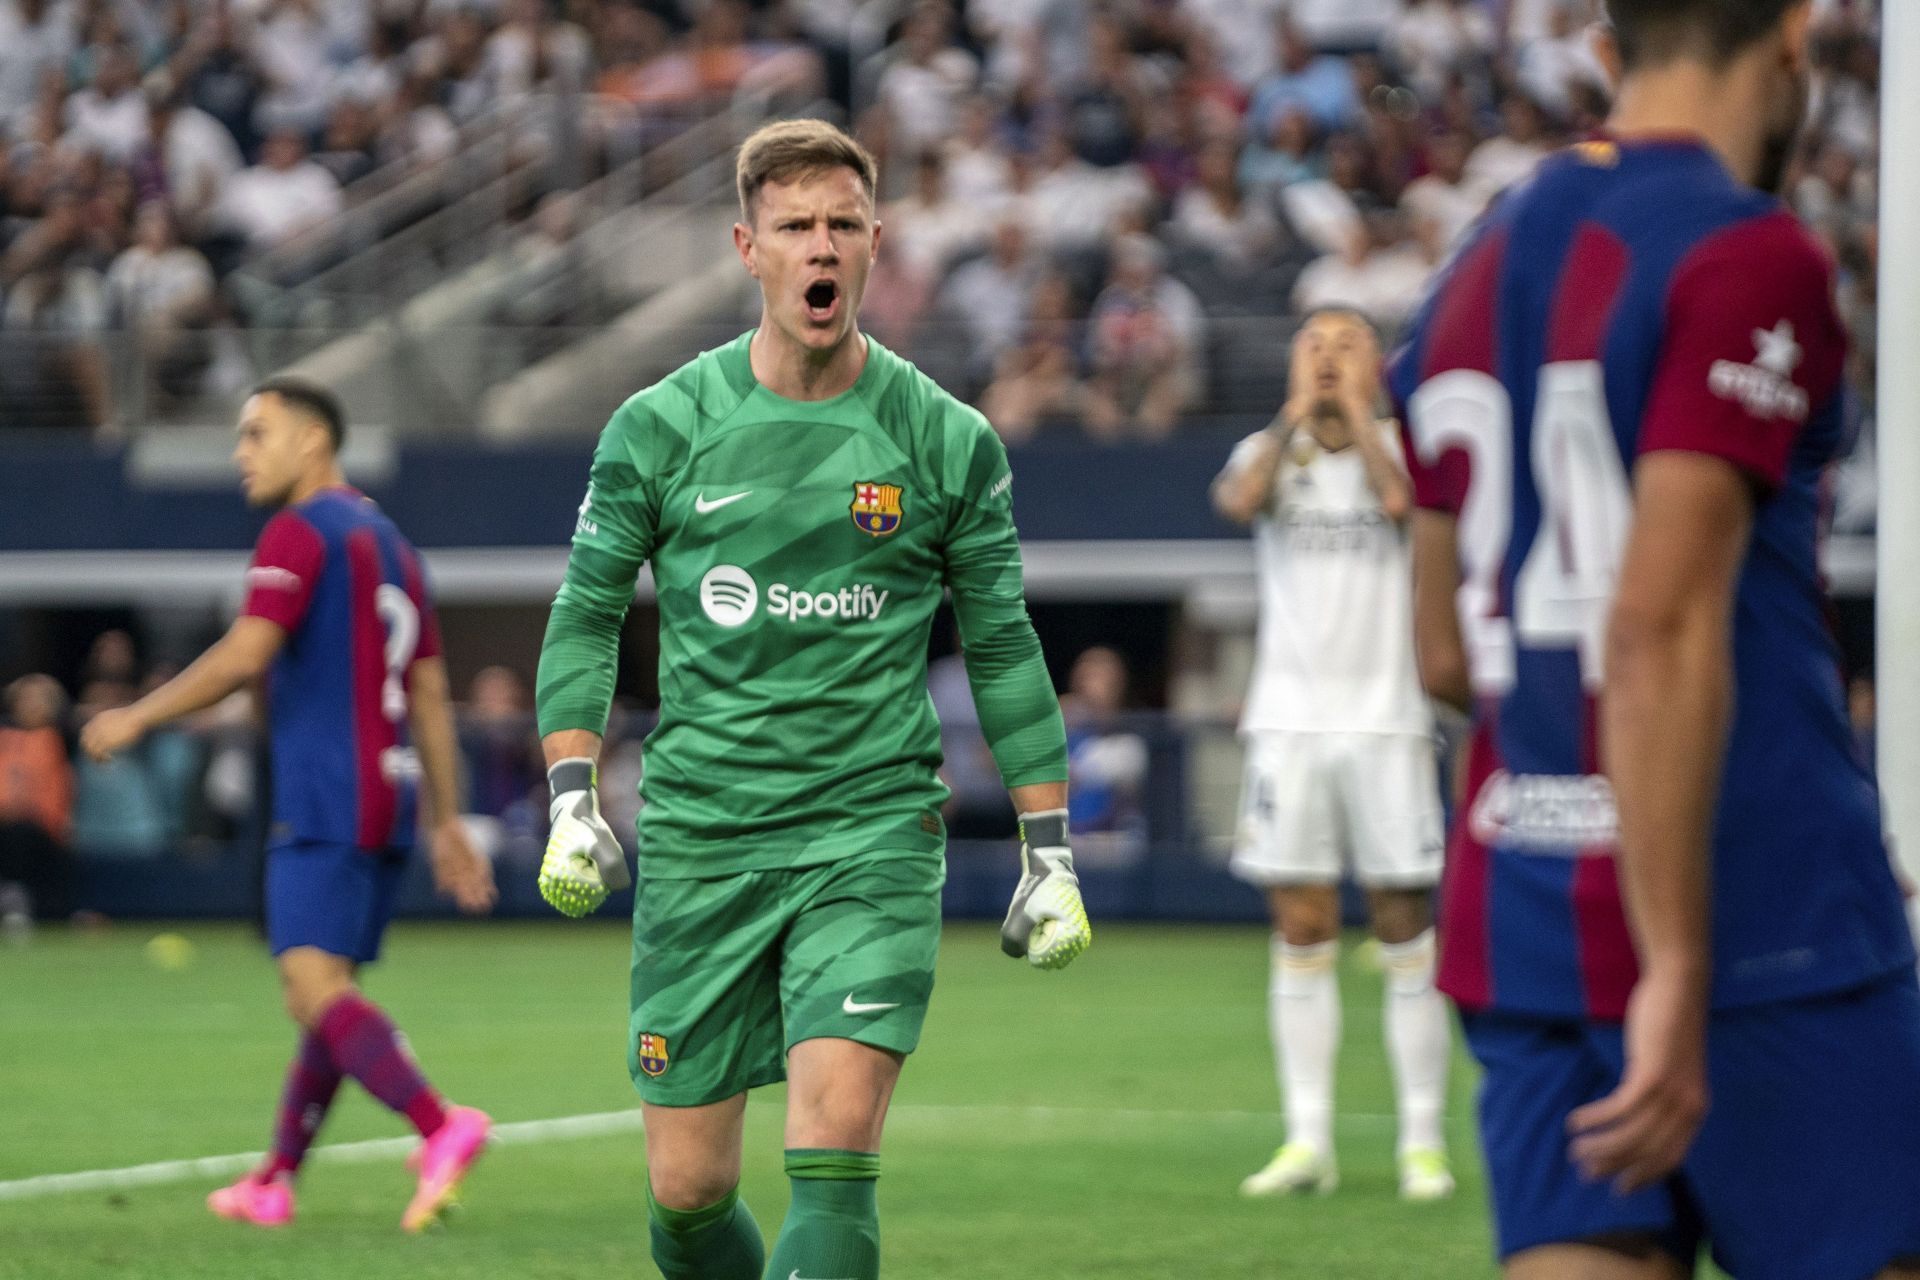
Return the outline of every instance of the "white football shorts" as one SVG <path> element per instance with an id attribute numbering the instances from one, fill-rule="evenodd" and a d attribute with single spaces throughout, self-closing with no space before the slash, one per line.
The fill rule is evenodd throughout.
<path id="1" fill-rule="evenodd" d="M 1269 732 L 1249 734 L 1239 824 L 1230 868 L 1238 877 L 1260 886 L 1337 883 L 1349 867 L 1359 883 L 1368 888 L 1425 888 L 1438 883 L 1445 854 L 1434 742 L 1426 736 L 1409 734 Z"/>

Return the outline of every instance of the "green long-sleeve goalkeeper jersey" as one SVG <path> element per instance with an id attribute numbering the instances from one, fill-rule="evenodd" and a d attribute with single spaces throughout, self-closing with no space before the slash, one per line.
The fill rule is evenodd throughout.
<path id="1" fill-rule="evenodd" d="M 539 731 L 604 730 L 613 689 L 618 636 L 641 564 L 651 562 L 660 611 L 660 721 L 646 743 L 639 831 L 643 874 L 669 879 L 808 865 L 875 850 L 927 851 L 942 843 L 939 726 L 925 685 L 929 627 L 945 588 L 951 590 L 980 723 L 1008 786 L 1066 779 L 1063 725 L 1025 604 L 1006 452 L 983 418 L 874 341 L 855 386 L 831 400 L 800 402 L 780 397 L 755 382 L 748 359 L 751 333 L 699 357 L 622 405 L 602 434 L 542 650 L 538 683 Z"/>

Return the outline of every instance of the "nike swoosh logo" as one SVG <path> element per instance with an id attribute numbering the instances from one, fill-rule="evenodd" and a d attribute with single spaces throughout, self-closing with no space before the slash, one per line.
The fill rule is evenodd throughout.
<path id="1" fill-rule="evenodd" d="M 801 1277 L 796 1269 L 790 1273 L 788 1280 L 805 1280 L 805 1278 Z"/>
<path id="2" fill-rule="evenodd" d="M 843 1001 L 843 1011 L 848 1014 L 853 1015 L 872 1013 L 900 1007 L 899 1002 L 887 1003 L 863 1003 L 855 1001 L 851 993 Z"/>
<path id="3" fill-rule="evenodd" d="M 697 495 L 695 505 L 696 512 L 700 514 L 706 514 L 724 507 L 740 500 L 750 495 L 752 491 L 750 490 L 710 501 L 704 499 L 704 494 Z"/>

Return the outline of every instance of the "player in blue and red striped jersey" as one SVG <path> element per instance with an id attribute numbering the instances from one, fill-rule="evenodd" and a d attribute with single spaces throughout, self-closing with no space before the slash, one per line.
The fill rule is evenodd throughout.
<path id="1" fill-rule="evenodd" d="M 287 1078 L 270 1158 L 259 1170 L 208 1197 L 220 1216 L 272 1227 L 293 1217 L 293 1179 L 343 1078 L 350 1076 L 416 1127 L 425 1140 L 415 1159 L 420 1183 L 401 1225 L 417 1231 L 437 1217 L 486 1143 L 489 1119 L 477 1109 L 447 1105 L 422 1075 L 390 1020 L 355 985 L 358 966 L 376 959 L 418 823 L 415 794 L 422 779 L 435 884 L 466 912 L 485 912 L 496 897 L 491 870 L 470 844 L 458 817 L 455 738 L 434 610 L 416 553 L 378 506 L 346 484 L 337 460 L 345 426 L 333 395 L 305 381 L 282 376 L 259 386 L 243 407 L 235 456 L 251 504 L 280 507 L 259 537 L 240 614 L 227 634 L 185 671 L 128 708 L 99 714 L 83 731 L 83 749 L 103 761 L 157 727 L 217 701 L 266 675 L 273 764 L 273 817 L 266 873 L 266 919 L 290 1014 L 304 1032 Z"/>
<path id="2" fill-rule="evenodd" d="M 1443 892 L 1441 985 L 1457 1002 L 1485 1077 L 1479 1111 L 1506 1274 L 1577 1280 L 1691 1275 L 1702 1239 L 1740 1280 L 1845 1280 L 1920 1273 L 1920 998 L 1914 951 L 1881 833 L 1876 789 L 1851 743 L 1816 564 L 1821 472 L 1839 447 L 1843 339 L 1824 253 L 1771 195 L 1806 104 L 1808 0 L 1609 0 L 1624 73 L 1607 135 L 1561 154 L 1491 212 L 1434 292 L 1388 376 L 1411 430 L 1420 652 L 1428 687 L 1472 708 L 1476 726 Z"/>

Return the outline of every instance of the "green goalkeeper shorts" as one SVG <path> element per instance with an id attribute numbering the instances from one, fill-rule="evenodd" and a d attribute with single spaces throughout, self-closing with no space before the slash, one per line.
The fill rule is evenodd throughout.
<path id="1" fill-rule="evenodd" d="M 800 1040 L 841 1037 L 906 1055 L 916 1048 L 933 986 L 945 868 L 941 852 L 877 851 L 806 868 L 746 872 L 715 879 L 640 879 L 636 893 L 628 1055 L 629 1070 L 643 1100 L 665 1106 L 692 1106 L 715 1102 L 757 1086 L 786 1079 L 786 1051 Z"/>

